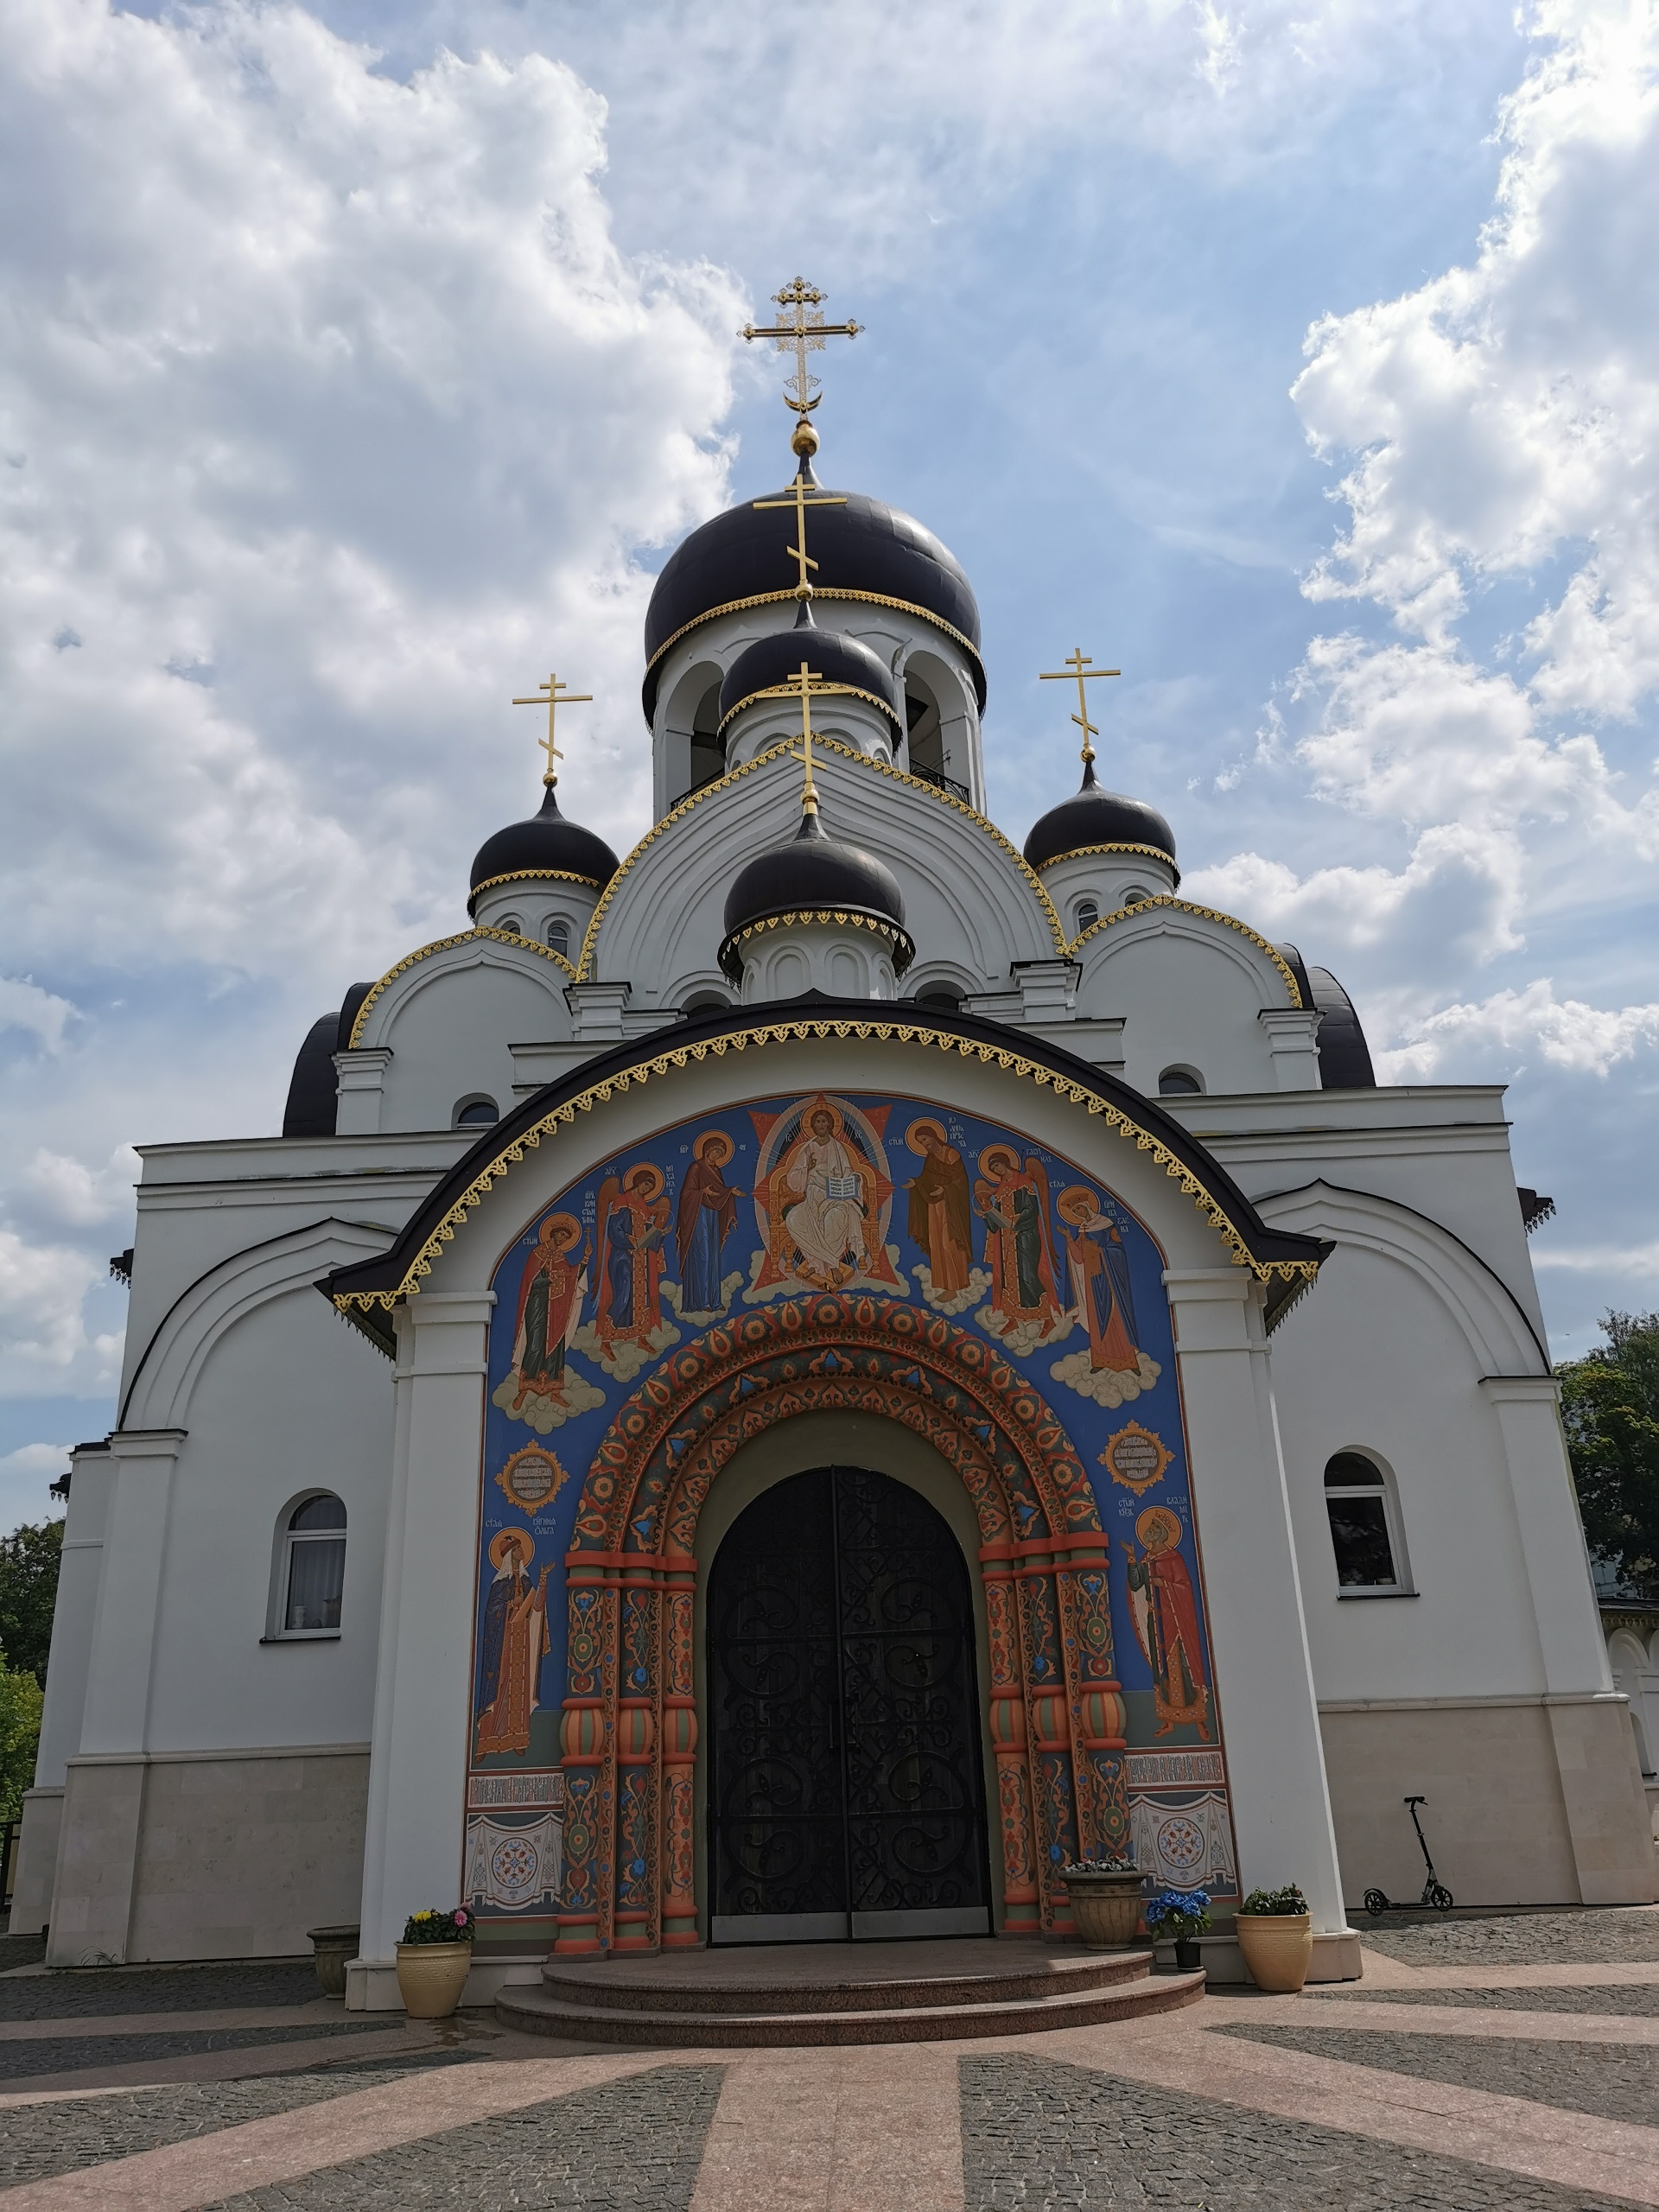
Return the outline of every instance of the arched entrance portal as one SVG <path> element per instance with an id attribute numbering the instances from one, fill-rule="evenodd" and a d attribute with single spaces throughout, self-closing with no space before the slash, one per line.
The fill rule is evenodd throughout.
<path id="1" fill-rule="evenodd" d="M 708 1605 L 711 1938 L 715 1943 L 989 1934 L 984 1800 L 974 1685 L 974 1613 L 966 1564 L 946 1522 L 916 1491 L 878 1471 L 830 1465 L 777 1483 L 747 1507 L 724 1539 L 712 1567 Z"/>

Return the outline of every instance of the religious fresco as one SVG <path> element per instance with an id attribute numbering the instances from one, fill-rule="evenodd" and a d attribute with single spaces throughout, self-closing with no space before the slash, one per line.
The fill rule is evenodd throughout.
<path id="1" fill-rule="evenodd" d="M 1075 1806 L 1032 1753 L 1027 1823 L 1047 1860 L 1107 1838 L 1163 1881 L 1235 1886 L 1225 1770 L 1205 1620 L 1162 1257 L 1150 1234 L 1106 1183 L 1024 1135 L 927 1099 L 823 1092 L 760 1100 L 677 1124 L 601 1162 L 533 1217 L 497 1266 L 486 1396 L 464 1878 L 486 1952 L 544 1951 L 573 1916 L 594 1858 L 594 1752 L 569 1764 L 570 1745 L 636 1687 L 666 1729 L 674 1698 L 628 1622 L 569 1577 L 569 1554 L 672 1548 L 658 1507 L 639 1503 L 607 1535 L 605 1497 L 651 1407 L 674 1406 L 763 1340 L 722 1407 L 795 1374 L 820 1391 L 842 1376 L 865 1395 L 814 1400 L 892 1409 L 953 1455 L 940 1408 L 956 1421 L 970 1456 L 981 1430 L 909 1356 L 907 1344 L 947 1344 L 958 1371 L 992 1378 L 1042 1441 L 1039 1456 L 1072 1466 L 1066 1527 L 1102 1532 L 1062 1586 L 1015 1573 L 1026 1645 L 1045 1605 L 1108 1695 L 1090 1707 L 1099 1777 L 1074 1777 Z M 658 1844 L 617 1842 L 609 1892 L 689 1890 L 689 1864 L 647 1867 Z M 866 1357 L 773 1356 L 835 1318 L 880 1348 Z M 1017 1471 L 1001 1475 L 1016 1551 L 1046 1525 L 1040 1502 Z M 669 1793 L 682 1789 L 688 1821 L 690 1749 L 675 1757 L 655 1744 L 662 1800 L 639 1833 L 660 1830 Z M 607 1834 L 626 1824 L 628 1792 L 647 1787 L 624 1752 L 601 1808 Z M 681 1465 L 714 1401 L 664 1439 L 658 1488 Z M 677 1510 L 689 1550 L 710 1471 Z M 1033 1913 L 1050 1913 L 1055 1874 L 1046 1865 L 1033 1882 Z M 689 1692 L 689 1611 L 673 1634 Z M 658 1926 L 655 1905 L 615 1917 Z M 932 1402 L 924 1415 L 900 1402 L 906 1389 Z"/>

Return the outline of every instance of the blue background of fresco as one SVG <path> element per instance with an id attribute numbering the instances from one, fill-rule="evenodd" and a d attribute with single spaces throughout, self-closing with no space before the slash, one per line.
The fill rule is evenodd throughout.
<path id="1" fill-rule="evenodd" d="M 1088 1344 L 1083 1325 L 1021 1359 L 1000 1347 L 1062 1421 L 1093 1484 L 1112 1549 L 1113 1628 L 1117 1674 L 1125 1691 L 1131 1745 L 1154 1743 L 1151 1677 L 1128 1609 L 1123 1541 L 1133 1541 L 1135 1517 L 1154 1503 L 1173 1509 L 1183 1524 L 1182 1551 L 1203 1609 L 1162 1258 L 1152 1237 L 1106 1184 L 1062 1156 L 1004 1127 L 925 1098 L 855 1092 L 829 1095 L 878 1116 L 886 1109 L 886 1173 L 894 1186 L 884 1242 L 899 1251 L 899 1271 L 918 1310 L 931 1313 L 912 1272 L 925 1257 L 907 1235 L 907 1184 L 925 1163 L 906 1146 L 905 1132 L 918 1115 L 939 1119 L 962 1158 L 972 1192 L 982 1150 L 998 1141 L 1043 1161 L 1051 1189 L 1050 1238 L 1062 1268 L 1066 1253 L 1052 1202 L 1067 1185 L 1082 1182 L 1101 1196 L 1101 1211 L 1117 1224 L 1128 1255 L 1139 1344 L 1161 1370 L 1156 1384 L 1114 1409 L 1100 1407 L 1050 1374 L 1053 1363 Z M 576 1215 L 591 1241 L 601 1185 L 645 1160 L 662 1169 L 670 1212 L 664 1281 L 680 1279 L 674 1224 L 681 1180 L 697 1137 L 723 1128 L 734 1148 L 721 1171 L 728 1185 L 751 1194 L 763 1141 L 754 1122 L 799 1111 L 804 1097 L 788 1093 L 689 1120 L 597 1163 L 582 1180 L 537 1211 L 496 1269 L 486 1402 L 474 1659 L 474 1745 L 483 1604 L 494 1573 L 487 1553 L 493 1535 L 508 1524 L 531 1529 L 536 1546 L 531 1580 L 549 1563 L 548 1619 L 550 1638 L 528 1754 L 471 1758 L 474 1770 L 555 1766 L 565 1675 L 566 1611 L 563 1568 L 586 1467 L 616 1411 L 649 1377 L 650 1362 L 624 1385 L 577 1351 L 568 1360 L 606 1402 L 541 1434 L 492 1402 L 512 1365 L 521 1279 L 540 1224 L 554 1210 Z M 1112 1480 L 1098 1457 L 1109 1439 L 1133 1420 L 1157 1434 L 1171 1458 L 1160 1481 L 1137 1496 Z M 508 1500 L 495 1478 L 512 1453 L 529 1444 L 551 1452 L 569 1476 L 549 1508 L 531 1516 Z M 763 1242 L 750 1196 L 739 1200 L 735 1230 L 721 1252 L 721 1274 L 742 1274 L 728 1315 L 743 1312 L 752 1255 Z M 995 1343 L 974 1319 L 988 1294 L 948 1319 Z M 1183 1726 L 1155 1741 L 1166 1748 L 1197 1743 L 1196 1731 Z M 662 1316 L 679 1328 L 682 1344 L 712 1324 L 678 1324 L 665 1297 Z M 975 1213 L 973 1262 L 983 1266 L 985 1224 Z M 582 1319 L 591 1320 L 599 1270 L 594 1260 Z M 1205 1675 L 1213 1684 L 1205 1625 Z"/>

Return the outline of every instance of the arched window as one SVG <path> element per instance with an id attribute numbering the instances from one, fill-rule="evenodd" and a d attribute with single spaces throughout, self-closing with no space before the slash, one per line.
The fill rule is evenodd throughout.
<path id="1" fill-rule="evenodd" d="M 1323 1482 L 1339 1585 L 1344 1592 L 1384 1594 L 1407 1589 L 1403 1552 L 1392 1486 L 1382 1468 L 1367 1454 L 1346 1450 L 1334 1454 L 1326 1464 Z"/>
<path id="2" fill-rule="evenodd" d="M 483 1127 L 493 1124 L 499 1118 L 499 1111 L 495 1100 L 488 1096 L 476 1095 L 459 1101 L 454 1110 L 454 1126 L 457 1128 Z"/>
<path id="3" fill-rule="evenodd" d="M 1193 1070 L 1179 1067 L 1170 1067 L 1163 1071 L 1159 1077 L 1158 1088 L 1161 1096 L 1190 1096 L 1201 1095 L 1203 1091 L 1202 1080 Z"/>
<path id="4" fill-rule="evenodd" d="M 560 915 L 548 918 L 544 930 L 544 942 L 549 949 L 568 958 L 569 952 L 570 933 L 569 922 Z"/>
<path id="5" fill-rule="evenodd" d="M 1094 925 L 1099 918 L 1098 902 L 1090 898 L 1078 901 L 1075 912 L 1075 934 L 1079 935 Z"/>
<path id="6" fill-rule="evenodd" d="M 278 1634 L 288 1637 L 339 1634 L 346 1546 L 346 1513 L 340 1498 L 330 1493 L 318 1493 L 302 1502 L 289 1515 L 281 1569 L 282 1610 Z"/>
<path id="7" fill-rule="evenodd" d="M 1141 886 L 1137 885 L 1128 887 L 1122 893 L 1122 905 L 1127 908 L 1149 900 L 1153 894 Z"/>
<path id="8" fill-rule="evenodd" d="M 689 1017 L 705 1013 L 726 1010 L 731 1002 L 718 993 L 705 991 L 695 994 L 687 1001 L 681 1010 L 683 1016 Z"/>
<path id="9" fill-rule="evenodd" d="M 497 930 L 511 935 L 522 937 L 524 933 L 522 918 L 516 914 L 502 916 L 493 925 Z"/>
<path id="10" fill-rule="evenodd" d="M 962 1002 L 962 993 L 947 984 L 931 984 L 918 994 L 916 1002 L 920 1005 L 937 1007 L 955 1012 L 960 1012 Z"/>

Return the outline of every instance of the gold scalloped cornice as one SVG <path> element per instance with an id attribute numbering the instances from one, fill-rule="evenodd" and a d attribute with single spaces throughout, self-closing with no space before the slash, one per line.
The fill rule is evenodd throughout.
<path id="1" fill-rule="evenodd" d="M 1124 854 L 1147 857 L 1173 870 L 1179 885 L 1180 871 L 1172 856 L 1160 849 L 1145 843 L 1126 842 L 1108 842 L 1076 848 L 1058 855 L 1040 864 L 1039 874 L 1070 860 L 1101 855 Z"/>
<path id="2" fill-rule="evenodd" d="M 1306 1287 L 1318 1275 L 1319 1261 L 1258 1261 L 1231 1218 L 1190 1166 L 1117 1105 L 1086 1084 L 1014 1052 L 903 1019 L 805 1017 L 770 1022 L 670 1049 L 582 1091 L 533 1123 L 493 1157 L 434 1226 L 394 1290 L 337 1293 L 333 1300 L 340 1311 L 390 1310 L 398 1300 L 416 1295 L 436 1256 L 496 1184 L 543 1141 L 623 1092 L 709 1060 L 769 1045 L 825 1040 L 916 1043 L 1032 1081 L 1103 1120 L 1114 1133 L 1152 1156 L 1219 1234 L 1234 1265 L 1248 1268 L 1258 1281 L 1277 1281 Z"/>
<path id="3" fill-rule="evenodd" d="M 618 887 L 650 846 L 702 804 L 743 777 L 780 758 L 795 759 L 792 739 L 779 741 L 734 770 L 684 796 L 628 853 L 601 895 L 585 935 L 577 967 L 576 981 L 588 982 L 599 932 Z M 874 760 L 833 738 L 815 735 L 815 744 L 865 769 L 922 793 L 932 802 L 967 817 L 996 844 L 1027 883 L 1048 923 L 1058 956 L 1067 957 L 1067 940 L 1059 916 L 1039 876 L 1004 834 L 969 804 L 884 762 Z"/>
<path id="4" fill-rule="evenodd" d="M 508 883 L 523 880 L 542 880 L 567 882 L 599 891 L 601 887 L 599 880 L 562 870 L 532 868 L 512 871 L 486 879 L 473 888 L 469 895 L 469 904 L 475 901 L 487 891 Z"/>
<path id="5" fill-rule="evenodd" d="M 914 615 L 940 630 L 971 656 L 983 675 L 985 666 L 979 649 L 968 637 L 937 614 L 912 602 L 862 590 L 815 585 L 811 594 L 814 602 L 834 600 L 878 606 Z M 798 595 L 793 588 L 747 596 L 718 605 L 682 626 L 665 640 L 647 664 L 647 677 L 679 641 L 706 623 L 727 615 L 767 605 L 793 602 Z"/>
<path id="6" fill-rule="evenodd" d="M 875 916 L 837 909 L 801 909 L 769 915 L 748 924 L 728 937 L 721 945 L 721 954 L 740 948 L 750 939 L 771 931 L 792 925 L 814 925 L 864 929 L 888 939 L 896 952 L 904 955 L 899 964 L 900 971 L 914 956 L 913 942 L 900 925 Z"/>
<path id="7" fill-rule="evenodd" d="M 1275 948 L 1254 930 L 1236 918 L 1169 894 L 1157 894 L 1103 916 L 1078 935 L 1068 949 L 1072 955 L 1096 934 L 1124 920 L 1145 916 L 1154 908 L 1172 908 L 1217 923 L 1244 937 L 1265 954 L 1282 976 L 1293 1008 L 1302 1010 L 1305 1005 L 1293 972 Z"/>
<path id="8" fill-rule="evenodd" d="M 836 684 L 835 696 L 852 696 L 875 707 L 895 728 L 900 727 L 890 702 L 859 687 L 847 684 Z M 738 702 L 717 724 L 716 735 L 724 731 L 728 724 L 747 707 L 765 696 L 778 696 L 776 687 L 767 692 L 752 693 Z M 815 742 L 829 741 L 815 730 L 813 735 Z M 793 696 L 798 700 L 798 691 Z"/>
<path id="9" fill-rule="evenodd" d="M 428 958 L 456 946 L 477 940 L 492 940 L 519 949 L 531 950 L 560 968 L 574 982 L 577 972 L 567 957 L 536 941 L 494 928 L 478 927 L 429 944 L 408 956 L 378 979 L 365 996 L 355 1016 L 348 1042 L 348 1049 L 359 1048 L 367 1015 L 383 993 L 400 976 Z"/>

